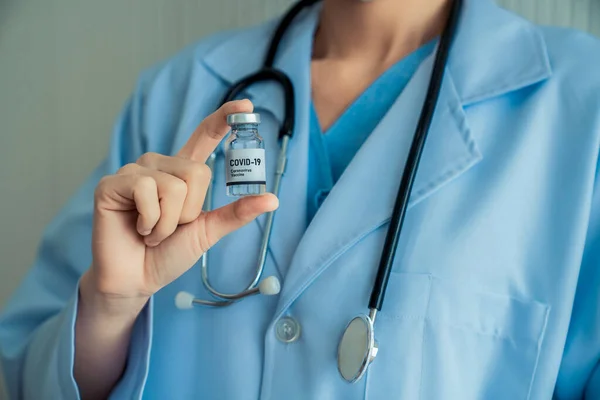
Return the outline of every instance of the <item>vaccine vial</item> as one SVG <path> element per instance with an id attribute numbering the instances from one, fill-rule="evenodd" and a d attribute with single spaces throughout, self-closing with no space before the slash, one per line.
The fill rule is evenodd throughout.
<path id="1" fill-rule="evenodd" d="M 227 116 L 227 122 L 231 129 L 230 134 L 225 143 L 225 162 L 227 195 L 236 197 L 261 194 L 266 192 L 266 174 L 264 142 L 258 131 L 258 126 L 260 122 L 260 115 L 256 113 L 236 113 Z"/>

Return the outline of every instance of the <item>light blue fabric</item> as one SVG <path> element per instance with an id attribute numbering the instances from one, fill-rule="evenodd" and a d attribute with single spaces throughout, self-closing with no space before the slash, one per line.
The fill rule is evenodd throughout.
<path id="1" fill-rule="evenodd" d="M 403 167 L 430 77 L 433 55 L 421 64 L 397 100 L 358 151 L 306 229 L 310 99 L 309 68 L 312 38 L 319 8 L 303 13 L 287 35 L 276 64 L 290 75 L 297 91 L 296 126 L 265 272 L 284 280 L 279 296 L 256 296 L 227 309 L 176 310 L 173 299 L 183 289 L 205 298 L 198 265 L 155 295 L 136 325 L 126 373 L 112 397 L 116 399 L 150 399 L 367 399 L 559 399 L 600 398 L 600 190 L 597 172 L 600 133 L 600 43 L 586 34 L 560 28 L 540 28 L 497 7 L 488 0 L 467 0 L 417 177 L 384 304 L 374 327 L 380 351 L 364 380 L 350 386 L 340 379 L 336 365 L 337 341 L 350 318 L 366 308 Z M 116 125 L 108 157 L 48 228 L 33 268 L 4 311 L 0 320 L 0 350 L 3 370 L 12 399 L 75 399 L 79 396 L 73 378 L 73 335 L 78 279 L 91 263 L 92 192 L 99 178 L 147 151 L 174 154 L 186 141 L 198 123 L 212 111 L 229 85 L 260 66 L 274 24 L 213 36 L 143 74 L 128 106 Z M 240 291 L 253 273 L 263 218 L 224 239 L 210 251 L 212 283 L 222 291 Z M 283 111 L 281 93 L 275 85 L 261 84 L 246 91 L 262 118 L 261 131 L 266 143 L 268 176 L 273 176 L 277 151 L 277 134 Z M 301 339 L 289 345 L 277 341 L 273 326 L 283 314 L 294 317 L 302 327 Z M 217 164 L 215 204 L 226 204 L 222 157 Z"/>
<path id="2" fill-rule="evenodd" d="M 398 97 L 418 67 L 431 52 L 434 48 L 436 42 L 430 42 L 411 53 L 393 65 L 379 77 L 356 99 L 349 106 L 335 122 L 323 133 L 312 100 L 310 108 L 310 138 L 307 218 L 310 223 L 318 209 L 356 153 Z"/>

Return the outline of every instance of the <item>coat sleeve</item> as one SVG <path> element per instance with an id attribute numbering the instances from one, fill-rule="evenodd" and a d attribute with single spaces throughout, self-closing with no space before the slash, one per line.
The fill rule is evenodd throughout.
<path id="1" fill-rule="evenodd" d="M 39 400 L 44 399 L 79 399 L 78 387 L 73 376 L 74 354 L 74 326 L 78 304 L 78 286 L 79 278 L 91 263 L 91 239 L 94 189 L 102 176 L 113 173 L 124 164 L 136 160 L 143 151 L 145 145 L 141 126 L 143 102 L 143 97 L 139 86 L 121 114 L 115 126 L 108 156 L 83 185 L 46 229 L 33 266 L 11 299 L 0 317 L 0 357 L 7 390 L 11 399 Z M 131 399 L 140 397 L 147 375 L 151 337 L 151 312 L 151 300 L 135 322 L 125 373 L 110 398 Z"/>
<path id="2" fill-rule="evenodd" d="M 554 398 L 558 400 L 583 399 L 600 399 L 600 181 L 597 166 L 595 187 L 593 194 L 585 244 L 573 306 L 570 324 L 559 374 L 559 384 L 555 391 Z"/>
<path id="3" fill-rule="evenodd" d="M 593 400 L 600 399 L 600 184 L 597 173 L 596 187 L 593 201 L 586 250 L 584 254 L 581 276 L 575 300 L 574 317 L 579 324 L 570 329 L 566 347 L 576 349 L 575 353 L 579 358 L 579 364 L 583 371 L 582 380 L 584 389 L 583 398 Z"/>

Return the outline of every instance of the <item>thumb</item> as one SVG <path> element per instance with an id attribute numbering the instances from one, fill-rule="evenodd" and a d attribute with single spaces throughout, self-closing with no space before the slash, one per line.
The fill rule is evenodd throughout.
<path id="1" fill-rule="evenodd" d="M 204 214 L 205 220 L 205 239 L 208 243 L 208 248 L 212 247 L 215 243 L 228 234 L 242 227 L 255 219 L 262 214 L 276 210 L 279 206 L 279 202 L 276 196 L 270 193 L 257 196 L 247 196 L 227 205 Z"/>

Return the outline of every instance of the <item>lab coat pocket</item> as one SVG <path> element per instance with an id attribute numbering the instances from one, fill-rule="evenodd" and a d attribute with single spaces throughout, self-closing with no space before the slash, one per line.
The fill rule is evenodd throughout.
<path id="1" fill-rule="evenodd" d="M 464 285 L 459 286 L 439 279 L 432 279 L 432 283 L 422 341 L 423 348 L 420 399 L 528 399 L 531 383 L 534 376 L 541 345 L 544 336 L 549 310 L 547 305 L 531 300 L 522 300 L 478 290 Z"/>

